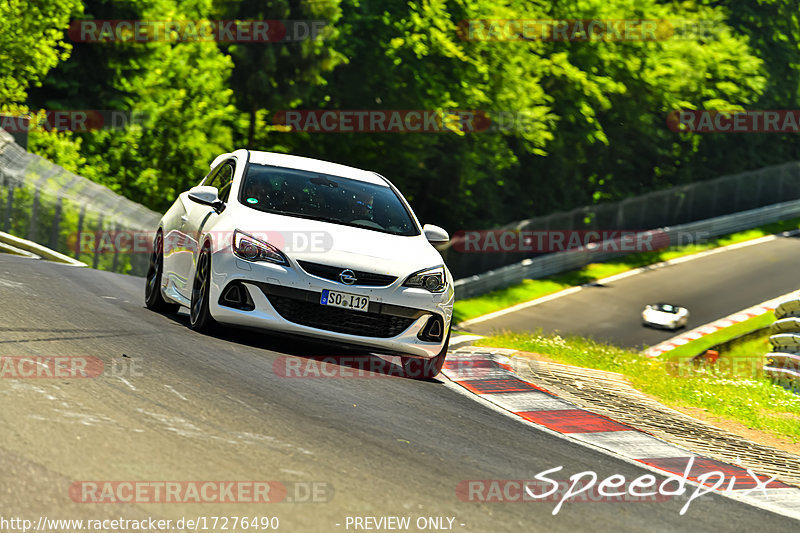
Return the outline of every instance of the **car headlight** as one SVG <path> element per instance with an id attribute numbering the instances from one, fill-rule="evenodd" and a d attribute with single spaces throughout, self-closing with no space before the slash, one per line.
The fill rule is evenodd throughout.
<path id="1" fill-rule="evenodd" d="M 274 246 L 266 242 L 235 229 L 233 237 L 232 248 L 234 255 L 242 259 L 255 262 L 264 261 L 289 266 L 288 261 L 284 254 Z"/>
<path id="2" fill-rule="evenodd" d="M 423 288 L 433 293 L 441 293 L 447 288 L 447 284 L 445 274 L 444 267 L 440 266 L 418 272 L 409 276 L 403 285 L 407 287 Z"/>

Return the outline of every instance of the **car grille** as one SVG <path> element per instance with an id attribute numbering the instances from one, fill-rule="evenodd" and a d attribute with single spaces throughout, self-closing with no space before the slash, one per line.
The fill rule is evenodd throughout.
<path id="1" fill-rule="evenodd" d="M 287 320 L 302 325 L 352 335 L 385 338 L 397 336 L 411 326 L 415 319 L 411 318 L 377 313 L 356 311 L 327 306 L 312 302 L 304 301 L 289 297 L 267 294 L 269 301 L 280 315 Z"/>
<path id="2" fill-rule="evenodd" d="M 321 264 L 305 261 L 298 261 L 301 267 L 310 274 L 330 280 L 341 283 L 340 277 L 341 271 L 348 269 L 345 267 L 339 267 Z M 398 277 L 388 275 L 372 273 L 363 271 L 350 269 L 355 275 L 357 280 L 353 285 L 362 286 L 387 286 L 393 283 Z"/>

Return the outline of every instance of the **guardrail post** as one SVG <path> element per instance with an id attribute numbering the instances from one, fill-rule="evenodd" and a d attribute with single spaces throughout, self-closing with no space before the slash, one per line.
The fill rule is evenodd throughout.
<path id="1" fill-rule="evenodd" d="M 719 180 L 715 180 L 713 193 L 712 194 L 712 200 L 709 212 L 716 217 L 717 211 L 717 206 L 719 187 Z"/>
<path id="2" fill-rule="evenodd" d="M 62 211 L 62 197 L 59 196 L 55 207 L 53 223 L 51 231 L 49 247 L 54 250 L 58 250 L 58 245 L 60 226 L 60 222 Z"/>
<path id="3" fill-rule="evenodd" d="M 119 230 L 119 226 L 116 222 L 113 227 L 113 237 L 112 239 L 114 252 L 112 266 L 112 272 L 118 272 L 119 264 L 119 248 L 117 245 L 118 240 L 117 238 Z"/>
<path id="4" fill-rule="evenodd" d="M 28 228 L 27 237 L 28 240 L 36 241 L 35 236 L 37 221 L 38 211 L 40 200 L 40 189 L 37 187 L 35 190 Z"/>
<path id="5" fill-rule="evenodd" d="M 97 245 L 93 253 L 92 268 L 97 269 L 99 264 L 99 248 Z M 98 219 L 96 236 L 101 235 L 103 230 L 103 215 L 101 214 Z"/>
<path id="6" fill-rule="evenodd" d="M 76 234 L 75 254 L 74 257 L 75 259 L 80 260 L 81 247 L 82 237 L 82 231 L 85 215 L 86 210 L 85 206 L 81 206 L 79 216 Z"/>
<path id="7" fill-rule="evenodd" d="M 5 214 L 3 228 L 3 232 L 9 232 L 11 223 L 12 216 L 12 212 L 14 193 L 15 188 L 14 183 L 10 183 L 8 187 L 8 194 L 6 204 Z"/>

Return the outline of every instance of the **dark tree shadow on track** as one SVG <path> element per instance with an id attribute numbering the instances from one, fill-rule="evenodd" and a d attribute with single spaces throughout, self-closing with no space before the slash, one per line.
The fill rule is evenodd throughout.
<path id="1" fill-rule="evenodd" d="M 419 377 L 427 361 L 420 360 L 418 365 L 412 365 L 406 372 L 397 354 L 378 354 L 368 349 L 355 347 L 328 341 L 322 341 L 307 337 L 268 331 L 218 325 L 213 331 L 207 333 L 193 332 L 197 335 L 210 337 L 227 342 L 282 354 L 273 364 L 273 368 L 277 374 L 289 377 L 353 378 L 357 379 L 378 378 L 402 378 L 435 383 L 442 383 L 437 378 L 423 379 Z M 189 316 L 184 309 L 177 314 L 164 314 L 163 316 L 191 331 L 189 327 Z"/>

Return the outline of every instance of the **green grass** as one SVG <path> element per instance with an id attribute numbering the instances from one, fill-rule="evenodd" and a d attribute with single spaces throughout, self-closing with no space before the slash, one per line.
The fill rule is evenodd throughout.
<path id="1" fill-rule="evenodd" d="M 775 320 L 774 312 L 768 312 L 763 314 L 725 328 L 719 330 L 715 332 L 677 347 L 663 354 L 661 358 L 672 360 L 680 360 L 685 361 L 716 345 L 733 339 L 738 336 L 771 325 Z M 765 350 L 762 355 L 767 352 Z"/>
<path id="2" fill-rule="evenodd" d="M 711 249 L 746 241 L 772 234 L 800 228 L 800 218 L 778 222 L 715 238 L 704 243 L 672 247 L 657 251 L 628 254 L 614 261 L 590 264 L 580 269 L 534 280 L 524 280 L 522 283 L 477 297 L 456 301 L 454 308 L 454 319 L 456 323 L 557 292 L 570 287 L 579 285 L 652 264 L 694 254 Z"/>
<path id="3" fill-rule="evenodd" d="M 476 345 L 508 348 L 542 354 L 558 362 L 583 367 L 616 372 L 625 375 L 634 387 L 672 407 L 693 407 L 703 409 L 709 413 L 740 422 L 751 428 L 789 438 L 794 442 L 800 442 L 800 397 L 770 382 L 754 370 L 762 364 L 764 353 L 748 355 L 752 358 L 751 364 L 721 364 L 723 357 L 714 365 L 693 366 L 674 359 L 651 359 L 632 351 L 578 337 L 563 338 L 557 335 L 525 334 L 505 333 L 481 340 Z"/>
<path id="4" fill-rule="evenodd" d="M 761 358 L 770 351 L 769 336 L 769 332 L 764 332 L 763 334 L 756 338 L 736 343 L 730 350 L 723 353 L 722 356 L 732 358 L 738 358 L 757 357 Z"/>

